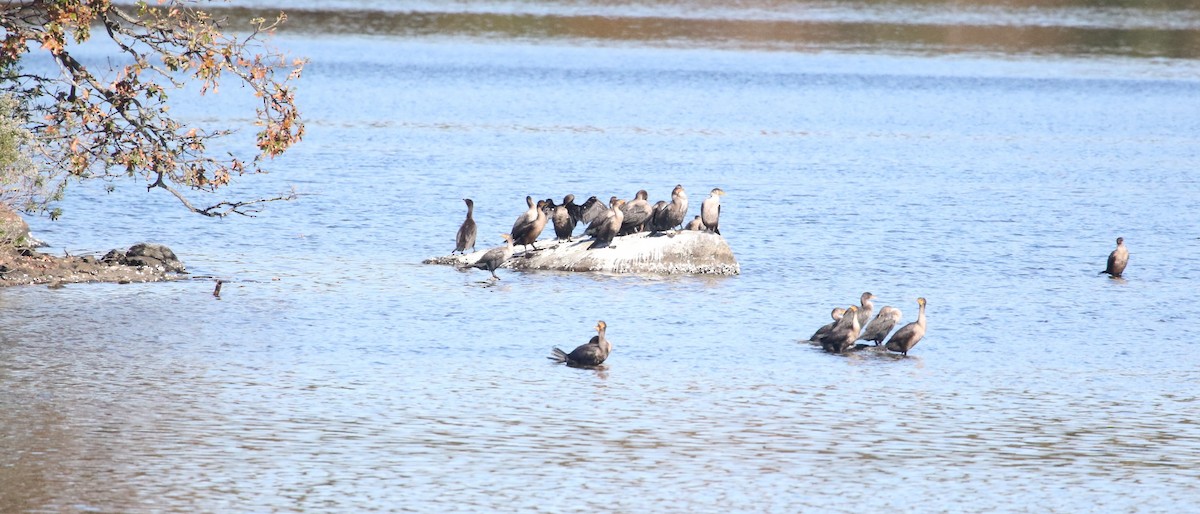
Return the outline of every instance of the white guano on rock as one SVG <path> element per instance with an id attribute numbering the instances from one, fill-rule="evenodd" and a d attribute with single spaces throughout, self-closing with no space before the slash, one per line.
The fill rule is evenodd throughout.
<path id="1" fill-rule="evenodd" d="M 644 232 L 616 237 L 609 247 L 588 250 L 592 238 L 578 238 L 572 242 L 547 240 L 538 241 L 538 250 L 517 253 L 500 267 L 523 270 L 583 271 L 620 273 L 738 275 L 741 268 L 726 240 L 718 234 L 694 231 L 683 231 L 677 233 L 669 232 L 654 234 Z M 483 250 L 464 255 L 452 255 L 427 259 L 423 263 L 463 266 L 471 264 L 480 258 L 487 250 Z"/>

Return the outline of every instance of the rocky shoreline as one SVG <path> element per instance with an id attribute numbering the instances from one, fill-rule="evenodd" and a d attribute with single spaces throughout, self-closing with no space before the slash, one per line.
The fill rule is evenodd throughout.
<path id="1" fill-rule="evenodd" d="M 167 246 L 151 243 L 138 243 L 125 250 L 114 249 L 99 257 L 92 255 L 69 255 L 57 256 L 39 252 L 30 248 L 9 248 L 0 250 L 0 287 L 44 284 L 54 288 L 73 283 L 130 283 L 172 281 L 190 278 L 185 267 Z"/>

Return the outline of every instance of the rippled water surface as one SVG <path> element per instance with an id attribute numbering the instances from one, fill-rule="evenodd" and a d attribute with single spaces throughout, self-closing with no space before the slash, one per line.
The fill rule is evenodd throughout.
<path id="1" fill-rule="evenodd" d="M 1140 58 L 1121 52 L 925 51 L 901 48 L 781 50 L 686 42 L 593 39 L 574 35 L 384 34 L 369 36 L 317 30 L 282 35 L 275 43 L 311 59 L 300 90 L 310 135 L 263 176 L 242 178 L 243 195 L 295 188 L 305 196 L 251 218 L 204 220 L 136 184 L 75 186 L 62 221 L 30 220 L 53 251 L 98 252 L 146 239 L 171 245 L 195 274 L 228 281 L 219 300 L 206 279 L 166 284 L 12 288 L 0 295 L 0 511 L 186 512 L 356 511 L 848 511 L 1182 512 L 1194 508 L 1200 495 L 1196 284 L 1199 277 L 1200 66 L 1194 58 Z M 476 199 L 481 248 L 495 244 L 524 208 L 524 197 L 629 197 L 640 188 L 663 200 L 677 182 L 689 189 L 693 215 L 712 186 L 726 190 L 721 229 L 742 264 L 736 277 L 644 277 L 500 270 L 501 281 L 419 261 L 451 251 L 465 196 Z M 866 290 L 915 320 L 917 296 L 928 298 L 928 336 L 905 358 L 868 352 L 834 357 L 799 342 Z M 540 3 L 510 2 L 442 11 L 638 17 L 700 12 L 695 17 L 794 19 L 802 9 L 708 4 Z M 583 344 L 602 318 L 615 348 L 605 370 L 576 370 L 550 364 L 549 349 Z M 246 122 L 231 89 L 178 111 L 203 122 Z M 1124 281 L 1097 276 L 1118 235 L 1132 253 Z M 901 18 L 904 10 L 938 11 L 932 4 L 870 4 L 882 17 Z M 437 10 L 427 5 L 364 3 L 365 9 L 399 13 Z M 1061 2 L 1060 11 L 1091 13 L 1083 2 Z M 979 5 L 1029 18 L 1037 10 Z"/>

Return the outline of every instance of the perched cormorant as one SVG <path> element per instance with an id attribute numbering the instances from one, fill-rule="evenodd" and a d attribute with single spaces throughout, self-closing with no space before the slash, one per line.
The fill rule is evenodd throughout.
<path id="1" fill-rule="evenodd" d="M 666 211 L 668 207 L 668 202 L 660 200 L 652 206 L 652 213 L 647 225 L 647 229 L 652 232 L 661 232 L 671 227 L 663 225 L 667 222 L 666 217 Z"/>
<path id="2" fill-rule="evenodd" d="M 553 212 L 552 219 L 555 233 L 558 240 L 570 240 L 572 234 L 577 222 L 577 218 L 572 213 L 572 208 L 578 208 L 574 203 L 574 197 L 571 193 L 564 197 L 562 205 L 556 206 Z"/>
<path id="3" fill-rule="evenodd" d="M 542 209 L 544 202 L 539 200 L 535 206 L 531 197 L 528 195 L 526 199 L 529 209 L 519 217 L 513 225 L 512 232 L 513 243 L 518 244 L 525 245 L 527 250 L 529 245 L 533 245 L 534 250 L 537 250 L 536 245 L 536 241 L 543 229 L 547 221 L 545 213 Z"/>
<path id="4" fill-rule="evenodd" d="M 711 192 L 709 197 L 702 202 L 701 209 L 701 213 L 702 221 L 706 229 L 720 235 L 719 226 L 719 218 L 721 206 L 719 197 L 726 194 L 719 188 L 714 188 Z"/>
<path id="5" fill-rule="evenodd" d="M 465 220 L 462 223 L 456 235 L 456 247 L 455 251 L 465 253 L 466 248 L 470 248 L 475 252 L 475 244 L 477 232 L 476 222 L 473 219 L 473 200 L 469 199 L 463 199 L 467 206 L 467 212 Z"/>
<path id="6" fill-rule="evenodd" d="M 671 201 L 667 208 L 665 216 L 660 223 L 665 227 L 664 230 L 682 226 L 687 213 L 688 205 L 688 199 L 684 187 L 681 185 L 677 184 L 671 194 Z"/>
<path id="7" fill-rule="evenodd" d="M 857 338 L 861 329 L 857 314 L 858 306 L 850 306 L 847 310 L 842 319 L 837 322 L 828 334 L 823 337 L 821 341 L 822 348 L 826 351 L 832 353 L 843 353 L 852 347 L 854 342 Z"/>
<path id="8" fill-rule="evenodd" d="M 552 198 L 547 198 L 540 203 L 541 207 L 540 208 L 548 219 L 552 218 L 554 212 L 557 207 Z"/>
<path id="9" fill-rule="evenodd" d="M 832 309 L 831 316 L 833 321 L 819 328 L 809 340 L 815 343 L 821 343 L 824 336 L 828 334 L 841 319 L 843 319 L 846 309 L 839 307 Z"/>
<path id="10" fill-rule="evenodd" d="M 569 215 L 573 221 L 572 227 L 573 226 L 580 221 L 583 211 L 583 206 L 574 203 L 575 198 L 573 194 L 569 194 L 564 197 L 563 206 L 566 207 Z"/>
<path id="11" fill-rule="evenodd" d="M 552 350 L 552 354 L 548 358 L 559 363 L 563 363 L 572 367 L 593 367 L 598 366 L 604 362 L 611 352 L 612 345 L 606 338 L 606 323 L 601 320 L 596 324 L 597 335 L 592 337 L 588 343 L 579 346 L 568 354 L 555 346 Z"/>
<path id="12" fill-rule="evenodd" d="M 685 230 L 703 231 L 705 228 L 701 219 L 701 216 L 697 215 L 693 220 L 689 222 L 685 228 Z"/>
<path id="13" fill-rule="evenodd" d="M 611 210 L 612 214 L 603 224 L 598 227 L 595 234 L 593 243 L 588 247 L 589 250 L 598 248 L 607 247 L 619 232 L 622 226 L 624 218 L 624 214 L 621 208 L 626 202 L 623 200 L 617 200 Z"/>
<path id="14" fill-rule="evenodd" d="M 502 234 L 502 238 L 506 241 L 506 245 L 492 248 L 487 251 L 479 260 L 466 267 L 481 269 L 485 269 L 491 272 L 493 278 L 497 279 L 501 278 L 495 274 L 495 270 L 513 255 L 513 240 L 510 234 Z"/>
<path id="15" fill-rule="evenodd" d="M 1128 262 L 1128 252 L 1123 242 L 1123 237 L 1118 237 L 1116 241 L 1117 245 L 1108 257 L 1106 269 L 1100 273 L 1108 273 L 1112 277 L 1121 277 L 1122 274 Z"/>
<path id="16" fill-rule="evenodd" d="M 860 303 L 861 305 L 858 311 L 858 320 L 861 327 L 866 327 L 874 310 L 874 305 L 872 301 L 875 297 L 871 292 L 864 292 L 860 297 Z"/>
<path id="17" fill-rule="evenodd" d="M 619 234 L 624 235 L 636 232 L 640 232 L 645 224 L 649 221 L 652 213 L 652 208 L 648 201 L 648 192 L 644 190 L 639 190 L 636 194 L 634 200 L 625 204 L 622 210 L 624 215 L 622 225 Z"/>
<path id="18" fill-rule="evenodd" d="M 577 219 L 585 225 L 585 227 L 589 225 L 599 217 L 605 214 L 608 210 L 604 203 L 598 200 L 596 196 L 590 196 L 580 207 Z"/>
<path id="19" fill-rule="evenodd" d="M 614 206 L 616 205 L 619 200 L 616 196 L 611 196 L 608 204 L 608 208 L 594 217 L 584 231 L 584 235 L 590 235 L 594 236 L 599 229 L 603 226 L 606 226 L 613 213 Z"/>
<path id="20" fill-rule="evenodd" d="M 926 327 L 926 302 L 925 298 L 921 297 L 916 300 L 919 306 L 919 314 L 916 322 L 910 323 L 904 326 L 893 334 L 886 344 L 886 349 L 893 352 L 899 352 L 906 356 L 908 351 L 912 349 L 925 335 Z"/>
<path id="21" fill-rule="evenodd" d="M 901 318 L 902 314 L 899 309 L 889 306 L 885 306 L 880 310 L 878 314 L 862 331 L 858 339 L 872 341 L 876 347 L 885 339 Z"/>

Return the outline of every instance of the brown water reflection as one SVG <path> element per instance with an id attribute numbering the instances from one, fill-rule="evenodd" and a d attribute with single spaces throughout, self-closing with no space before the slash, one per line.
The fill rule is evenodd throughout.
<path id="1" fill-rule="evenodd" d="M 1096 55 L 1185 58 L 1200 58 L 1200 11 L 1178 7 L 1169 2 L 1103 3 L 1102 7 L 1088 7 L 1082 2 L 1041 3 L 939 2 L 902 3 L 884 2 L 841 3 L 837 2 L 793 3 L 761 2 L 738 3 L 738 8 L 720 7 L 704 2 L 638 4 L 591 2 L 564 5 L 551 2 L 504 4 L 481 3 L 451 4 L 460 10 L 434 8 L 419 2 L 413 9 L 374 7 L 371 2 L 349 2 L 344 9 L 315 8 L 303 3 L 285 7 L 289 17 L 288 31 L 319 34 L 360 34 L 408 37 L 453 36 L 485 38 L 552 40 L 586 40 L 598 42 L 644 42 L 657 45 L 718 47 L 812 51 L 822 49 L 932 53 L 988 52 L 1027 54 Z M 271 13 L 270 9 L 242 7 L 218 11 L 235 19 Z"/>

